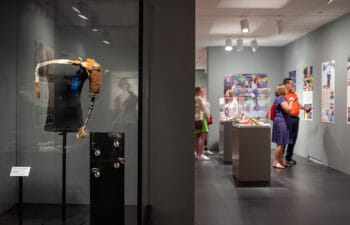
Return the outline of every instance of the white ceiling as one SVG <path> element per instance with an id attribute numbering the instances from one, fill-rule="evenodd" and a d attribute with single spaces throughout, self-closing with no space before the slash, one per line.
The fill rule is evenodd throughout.
<path id="1" fill-rule="evenodd" d="M 226 37 L 231 37 L 235 46 L 237 38 L 242 38 L 245 46 L 249 45 L 252 39 L 256 38 L 260 46 L 283 46 L 320 27 L 336 19 L 350 11 L 350 0 L 336 0 L 332 3 L 328 4 L 328 0 L 196 0 L 196 47 L 197 51 L 209 46 L 224 46 Z M 251 31 L 247 34 L 242 34 L 240 30 L 240 21 L 243 17 L 248 19 Z M 276 22 L 279 18 L 283 20 L 283 32 L 278 35 Z"/>

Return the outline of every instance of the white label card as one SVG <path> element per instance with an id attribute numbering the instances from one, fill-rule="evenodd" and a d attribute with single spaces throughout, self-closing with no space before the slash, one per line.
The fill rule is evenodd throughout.
<path id="1" fill-rule="evenodd" d="M 13 177 L 27 177 L 29 176 L 31 167 L 12 167 L 11 169 L 10 176 Z"/>

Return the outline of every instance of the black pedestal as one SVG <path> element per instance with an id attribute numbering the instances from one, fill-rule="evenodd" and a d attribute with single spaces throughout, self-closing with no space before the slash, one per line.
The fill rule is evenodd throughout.
<path id="1" fill-rule="evenodd" d="M 118 133 L 90 133 L 90 202 L 91 211 L 90 214 L 91 220 L 90 218 L 91 225 L 124 225 L 124 134 Z"/>
<path id="2" fill-rule="evenodd" d="M 45 221 L 41 224 L 44 225 L 84 225 L 85 223 L 85 219 L 80 217 L 72 218 L 67 218 L 66 215 L 66 206 L 67 208 L 66 201 L 66 156 L 67 136 L 67 132 L 65 131 L 58 134 L 63 136 L 62 137 L 62 182 L 61 203 L 61 219 L 59 220 L 51 220 Z"/>

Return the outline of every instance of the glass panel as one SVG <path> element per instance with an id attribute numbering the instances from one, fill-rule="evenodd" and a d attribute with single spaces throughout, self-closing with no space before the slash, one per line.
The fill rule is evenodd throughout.
<path id="1" fill-rule="evenodd" d="M 136 224 L 137 212 L 137 169 L 138 117 L 138 36 L 139 29 L 138 18 L 139 2 L 135 0 L 122 1 L 118 0 L 99 1 L 93 0 L 48 0 L 8 1 L 1 1 L 1 19 L 5 22 L 6 32 L 2 35 L 1 48 L 6 53 L 1 58 L 1 63 L 6 70 L 7 75 L 3 77 L 0 100 L 5 107 L 2 119 L 1 138 L 5 144 L 0 149 L 1 180 L 5 183 L 0 188 L 0 213 L 4 212 L 16 203 L 16 180 L 8 177 L 9 168 L 13 165 L 31 166 L 30 176 L 24 180 L 25 221 L 30 221 L 34 224 L 49 224 L 51 220 L 59 220 L 61 216 L 63 159 L 66 150 L 66 182 L 67 220 L 84 220 L 89 223 L 90 200 L 94 198 L 90 194 L 90 156 L 91 150 L 90 133 L 122 133 L 126 162 L 122 187 L 124 191 L 125 224 Z M 76 133 L 83 126 L 93 101 L 94 107 L 86 128 L 87 137 L 78 140 Z M 38 68 L 38 78 L 35 83 L 35 69 L 38 64 L 52 59 L 63 59 Z M 99 87 L 99 76 L 102 72 L 102 82 Z M 64 151 L 64 138 L 66 134 L 66 147 Z M 15 214 L 13 210 L 3 216 Z"/>
<path id="2" fill-rule="evenodd" d="M 10 167 L 16 165 L 16 25 L 16 14 L 10 12 L 16 12 L 15 4 L 11 1 L 2 1 L 0 9 L 0 17 L 4 31 L 0 37 L 0 49 L 4 53 L 0 55 L 0 66 L 5 69 L 1 75 L 0 90 L 0 103 L 2 108 L 0 120 L 1 124 L 0 129 L 0 177 L 1 181 L 0 190 L 0 216 L 4 213 L 17 202 L 16 179 L 9 177 Z"/>

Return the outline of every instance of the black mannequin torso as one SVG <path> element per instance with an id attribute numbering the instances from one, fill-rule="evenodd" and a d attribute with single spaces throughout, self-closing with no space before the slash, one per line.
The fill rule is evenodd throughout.
<path id="1" fill-rule="evenodd" d="M 69 64 L 63 64 L 61 65 L 54 65 L 54 75 L 50 75 L 47 78 L 49 85 L 49 97 L 45 130 L 55 132 L 77 132 L 83 123 L 82 111 L 81 107 L 80 96 L 84 83 L 88 77 L 88 75 L 85 69 Z"/>

